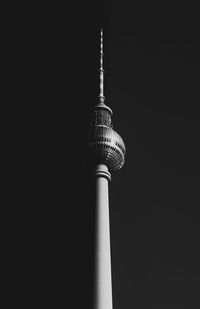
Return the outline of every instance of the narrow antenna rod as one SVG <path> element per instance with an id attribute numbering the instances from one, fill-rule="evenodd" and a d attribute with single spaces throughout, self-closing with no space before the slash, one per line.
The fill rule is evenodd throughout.
<path id="1" fill-rule="evenodd" d="M 100 51 L 100 95 L 99 93 L 100 104 L 104 104 L 105 99 L 104 94 L 104 77 L 103 60 L 103 31 L 101 28 L 101 34 Z"/>

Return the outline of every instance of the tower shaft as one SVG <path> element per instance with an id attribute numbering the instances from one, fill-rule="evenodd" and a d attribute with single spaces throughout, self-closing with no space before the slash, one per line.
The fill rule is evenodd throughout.
<path id="1" fill-rule="evenodd" d="M 96 231 L 95 235 L 96 239 L 95 258 L 95 288 L 94 309 L 112 309 L 112 290 L 111 267 L 111 260 L 110 237 L 109 207 L 108 182 L 111 178 L 107 167 L 103 164 L 98 164 L 95 171 L 96 191 L 95 200 L 96 212 Z"/>

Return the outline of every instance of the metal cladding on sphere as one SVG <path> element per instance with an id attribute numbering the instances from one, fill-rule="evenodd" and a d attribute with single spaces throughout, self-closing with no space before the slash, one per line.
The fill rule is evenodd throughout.
<path id="1" fill-rule="evenodd" d="M 111 112 L 107 109 L 105 104 L 100 104 L 95 108 L 93 122 L 89 134 L 89 144 L 92 151 L 93 156 L 97 164 L 105 164 L 111 172 L 118 170 L 123 166 L 125 159 L 125 145 L 122 139 L 118 133 L 112 128 L 111 119 Z"/>

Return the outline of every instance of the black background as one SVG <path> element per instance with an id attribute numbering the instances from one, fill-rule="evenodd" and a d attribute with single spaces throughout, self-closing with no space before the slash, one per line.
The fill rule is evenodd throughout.
<path id="1" fill-rule="evenodd" d="M 23 9 L 23 19 L 19 18 L 20 30 L 12 28 L 16 40 L 14 44 L 17 57 L 20 82 L 19 97 L 25 103 L 22 108 L 23 112 L 26 151 L 22 159 L 25 163 L 25 183 L 20 192 L 26 204 L 26 212 L 22 211 L 26 227 L 22 230 L 21 250 L 18 255 L 25 269 L 22 279 L 23 287 L 18 295 L 20 301 L 29 308 L 33 303 L 42 308 L 50 304 L 55 307 L 90 308 L 92 295 L 93 235 L 94 211 L 92 201 L 92 185 L 87 138 L 92 108 L 97 104 L 100 30 L 104 29 L 105 102 L 112 108 L 114 129 L 122 136 L 127 147 L 126 162 L 122 170 L 113 175 L 110 187 L 110 211 L 114 308 L 188 308 L 199 308 L 200 278 L 200 261 L 199 240 L 200 235 L 199 212 L 199 174 L 200 170 L 199 151 L 199 120 L 200 116 L 199 73 L 200 69 L 199 52 L 199 21 L 197 8 L 192 5 L 161 3 L 137 3 L 126 1 L 90 2 L 61 5 L 36 6 Z"/>

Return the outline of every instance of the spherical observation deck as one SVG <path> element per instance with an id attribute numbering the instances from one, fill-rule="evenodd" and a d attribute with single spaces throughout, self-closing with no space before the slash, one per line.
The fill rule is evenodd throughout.
<path id="1" fill-rule="evenodd" d="M 108 168 L 110 172 L 112 172 L 118 170 L 123 166 L 125 159 L 125 145 L 122 139 L 118 133 L 112 129 L 113 128 L 105 125 L 99 124 L 97 125 L 92 126 L 89 132 L 89 145 L 96 163 L 99 164 L 105 164 Z"/>

